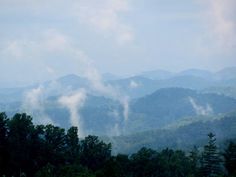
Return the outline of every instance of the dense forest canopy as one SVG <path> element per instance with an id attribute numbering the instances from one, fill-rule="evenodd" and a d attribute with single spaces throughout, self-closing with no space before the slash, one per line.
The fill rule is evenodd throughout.
<path id="1" fill-rule="evenodd" d="M 112 154 L 112 147 L 110 143 L 105 143 L 96 136 L 88 136 L 82 139 L 78 139 L 78 131 L 77 127 L 72 127 L 67 130 L 57 126 L 51 125 L 34 125 L 32 122 L 32 117 L 26 114 L 15 114 L 11 119 L 4 113 L 0 113 L 0 176 L 23 176 L 52 177 L 56 176 L 63 177 L 127 177 L 195 177 L 204 176 L 202 177 L 228 176 L 232 177 L 236 176 L 236 143 L 231 141 L 226 141 L 225 149 L 221 150 L 218 148 L 217 139 L 213 133 L 208 133 L 208 140 L 204 147 L 193 147 L 191 151 L 173 150 L 168 148 L 158 151 L 148 148 L 143 147 L 135 153 L 131 154 Z"/>

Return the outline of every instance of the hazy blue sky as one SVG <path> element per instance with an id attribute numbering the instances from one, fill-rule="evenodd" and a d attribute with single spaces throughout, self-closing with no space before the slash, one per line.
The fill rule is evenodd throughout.
<path id="1" fill-rule="evenodd" d="M 161 69 L 173 71 L 177 71 L 189 68 L 195 68 L 208 69 L 214 71 L 229 66 L 236 66 L 236 0 L 117 0 L 0 0 L 0 83 L 15 82 L 32 82 L 50 79 L 67 74 L 72 73 L 83 75 L 92 67 L 102 73 L 109 72 L 120 75 L 124 75 L 141 72 L 147 70 Z"/>

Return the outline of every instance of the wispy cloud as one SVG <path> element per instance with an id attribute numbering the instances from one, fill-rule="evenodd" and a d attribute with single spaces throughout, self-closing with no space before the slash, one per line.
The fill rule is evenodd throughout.
<path id="1" fill-rule="evenodd" d="M 45 30 L 42 35 L 41 46 L 42 47 L 51 52 L 54 52 L 68 50 L 70 41 L 69 37 L 59 32 L 55 29 L 47 29 L 49 30 Z"/>
<path id="2" fill-rule="evenodd" d="M 203 106 L 198 104 L 197 103 L 192 97 L 187 98 L 189 99 L 189 101 L 191 104 L 197 115 L 209 115 L 213 113 L 213 111 L 212 107 L 208 104 L 205 105 L 207 106 Z"/>
<path id="3" fill-rule="evenodd" d="M 2 66 L 4 66 L 4 64 L 9 67 L 12 63 L 18 66 L 15 71 L 11 72 L 17 72 L 17 76 L 18 76 L 26 81 L 31 83 L 44 80 L 45 78 L 50 79 L 55 79 L 59 75 L 63 75 L 68 74 L 68 67 L 72 73 L 79 73 L 80 67 L 83 68 L 82 63 L 87 64 L 84 62 L 79 62 L 84 60 L 84 55 L 82 51 L 76 47 L 75 48 L 69 36 L 62 33 L 55 29 L 47 29 L 32 38 L 28 37 L 20 38 L 11 40 L 10 38 L 1 48 L 0 51 Z M 15 77 L 10 73 L 7 79 L 12 79 L 9 77 Z M 31 66 L 26 69 L 24 69 L 28 66 Z M 34 73 L 34 75 L 31 74 Z"/>
<path id="4" fill-rule="evenodd" d="M 79 136 L 84 137 L 85 135 L 85 133 L 83 125 L 83 121 L 81 116 L 79 113 L 80 110 L 83 106 L 85 102 L 86 98 L 86 94 L 85 90 L 82 89 L 72 94 L 67 96 L 63 96 L 58 99 L 58 102 L 63 106 L 69 109 L 70 113 L 70 122 L 72 126 L 74 126 L 78 127 L 78 132 Z"/>
<path id="5" fill-rule="evenodd" d="M 133 80 L 131 80 L 129 86 L 129 88 L 134 89 L 139 87 L 141 85 Z"/>
<path id="6" fill-rule="evenodd" d="M 129 97 L 125 96 L 127 97 L 123 97 L 121 100 L 121 102 L 123 106 L 123 114 L 125 122 L 125 124 L 127 120 L 128 122 L 129 114 Z"/>
<path id="7" fill-rule="evenodd" d="M 103 33 L 103 35 L 107 37 L 110 36 L 115 37 L 116 41 L 122 44 L 128 42 L 132 41 L 134 38 L 134 33 L 131 27 L 127 24 L 126 24 L 121 20 L 120 15 L 125 12 L 129 11 L 130 7 L 129 2 L 129 0 L 100 0 L 98 4 L 96 0 L 88 0 L 84 1 L 82 0 L 77 2 L 76 6 L 75 15 L 78 15 L 79 19 L 80 20 L 84 23 L 92 27 L 95 31 L 98 30 Z"/>
<path id="8" fill-rule="evenodd" d="M 101 1 L 93 0 L 76 0 L 78 1 L 70 0 L 67 1 L 63 0 L 40 1 L 16 0 L 12 0 L 8 1 L 0 1 L 0 9 L 8 13 L 14 10 L 14 14 L 19 13 L 19 17 L 23 13 L 24 15 L 31 16 L 41 19 L 42 18 L 47 21 L 47 19 L 73 21 L 73 27 L 76 28 L 80 27 L 81 22 L 91 28 L 95 32 L 99 33 L 106 37 L 110 38 L 114 38 L 117 42 L 123 44 L 132 41 L 134 38 L 134 33 L 132 28 L 128 22 L 124 22 L 121 17 L 130 11 L 131 7 L 130 0 L 99 0 Z M 63 39 L 57 38 L 59 43 L 63 42 Z"/>
<path id="9" fill-rule="evenodd" d="M 17 41 L 10 41 L 12 42 L 8 42 L 5 47 L 3 51 L 1 52 L 6 55 L 9 54 L 14 57 L 17 58 L 21 58 L 23 55 L 23 47 L 22 49 L 23 45 L 22 47 L 23 44 L 21 44 Z"/>
<path id="10" fill-rule="evenodd" d="M 54 123 L 50 117 L 46 114 L 45 109 L 45 100 L 44 96 L 45 89 L 41 86 L 39 86 L 39 87 L 31 89 L 25 93 L 25 97 L 22 103 L 22 109 L 29 114 L 33 115 L 34 117 L 34 121 L 39 124 L 52 124 Z"/>
<path id="11" fill-rule="evenodd" d="M 41 33 L 40 32 L 36 38 L 20 38 L 12 40 L 7 41 L 3 47 L 1 51 L 2 54 L 10 59 L 14 57 L 19 59 L 30 60 L 36 60 L 40 56 L 48 54 L 50 52 L 62 52 L 69 49 L 69 38 L 65 35 L 59 32 L 58 30 L 54 29 L 45 29 L 47 30 L 43 30 Z M 42 61 L 45 58 L 41 58 Z"/>
<path id="12" fill-rule="evenodd" d="M 207 20 L 208 28 L 209 32 L 208 32 L 211 37 L 212 40 L 218 44 L 221 49 L 228 51 L 233 49 L 234 50 L 235 50 L 236 44 L 236 1 L 234 0 L 205 0 L 207 1 L 203 1 L 206 6 L 205 11 L 203 18 Z"/>
<path id="13" fill-rule="evenodd" d="M 110 85 L 103 82 L 101 75 L 95 66 L 92 59 L 91 59 L 79 48 L 78 48 L 68 36 L 54 29 L 50 29 L 42 32 L 40 39 L 36 40 L 28 40 L 20 41 L 20 40 L 16 42 L 17 46 L 21 49 L 21 54 L 19 57 L 19 59 L 27 63 L 39 66 L 35 72 L 39 72 L 46 71 L 45 75 L 51 74 L 50 75 L 54 76 L 57 71 L 58 67 L 62 69 L 66 66 L 63 65 L 70 65 L 75 68 L 73 72 L 78 73 L 85 78 L 90 82 L 91 90 L 99 94 L 117 101 L 123 106 L 123 114 L 124 121 L 128 121 L 129 111 L 129 101 L 128 97 L 122 94 L 115 88 Z M 61 104 L 69 109 L 71 114 L 71 121 L 72 125 L 80 127 L 81 133 L 82 136 L 84 134 L 82 122 L 79 113 L 79 108 L 83 106 L 83 104 L 86 100 L 86 94 L 83 90 L 70 95 L 63 93 L 62 97 L 58 100 Z M 55 88 L 52 84 L 52 88 L 38 88 L 31 90 L 26 96 L 26 100 L 29 100 L 27 105 L 33 104 L 33 109 L 43 112 L 44 110 L 41 103 L 39 99 L 46 99 L 46 94 L 52 89 L 53 89 L 60 94 L 60 90 Z M 61 60 L 59 64 L 54 60 L 58 58 Z M 61 56 L 65 56 L 64 58 L 60 59 Z M 15 41 L 12 43 L 15 44 Z"/>
<path id="14" fill-rule="evenodd" d="M 117 89 L 108 84 L 106 84 L 103 82 L 101 74 L 98 71 L 92 64 L 92 63 L 88 61 L 88 66 L 85 73 L 86 78 L 90 81 L 94 90 L 95 91 L 103 95 L 112 99 L 120 102 L 120 103 L 123 107 L 123 116 L 125 121 L 127 121 L 129 116 L 129 97 L 125 95 L 121 94 L 121 92 Z"/>

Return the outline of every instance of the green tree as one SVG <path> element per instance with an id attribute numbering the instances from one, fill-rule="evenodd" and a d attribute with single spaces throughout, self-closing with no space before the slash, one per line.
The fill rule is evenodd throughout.
<path id="1" fill-rule="evenodd" d="M 35 177 L 56 177 L 55 172 L 55 167 L 52 165 L 48 163 L 48 164 L 41 168 L 35 175 Z"/>
<path id="2" fill-rule="evenodd" d="M 131 158 L 131 162 L 133 174 L 134 177 L 141 177 L 150 176 L 156 172 L 154 171 L 158 168 L 155 166 L 154 167 L 152 161 L 156 156 L 157 155 L 156 151 L 152 150 L 153 149 L 143 147 L 136 153 L 131 155 L 130 160 Z M 156 163 L 155 163 L 156 165 L 158 164 Z"/>
<path id="3" fill-rule="evenodd" d="M 15 114 L 11 120 L 10 119 L 8 123 L 9 129 L 8 137 L 9 145 L 9 149 L 10 155 L 9 153 L 10 158 L 10 162 L 9 166 L 11 169 L 12 175 L 16 176 L 17 175 L 22 173 L 31 174 L 32 174 L 33 163 L 32 160 L 33 157 L 30 156 L 31 152 L 30 151 L 30 142 L 32 137 L 32 133 L 34 129 L 34 128 L 31 117 L 24 113 L 22 114 Z"/>
<path id="4" fill-rule="evenodd" d="M 105 163 L 110 159 L 111 155 L 111 143 L 107 144 L 102 141 L 99 140 L 97 136 L 92 136 L 90 135 L 86 137 L 85 138 L 81 143 L 80 160 L 81 164 L 85 166 L 94 171 L 104 166 Z"/>
<path id="5" fill-rule="evenodd" d="M 115 156 L 115 161 L 117 165 L 116 164 L 119 174 L 119 176 L 130 176 L 131 165 L 130 164 L 129 156 L 124 154 L 117 154 L 119 155 Z"/>
<path id="6" fill-rule="evenodd" d="M 57 176 L 60 177 L 95 177 L 95 175 L 85 167 L 84 167 L 80 165 L 65 165 L 61 167 L 59 171 Z"/>
<path id="7" fill-rule="evenodd" d="M 195 145 L 192 150 L 190 152 L 189 156 L 190 164 L 191 172 L 192 176 L 196 176 L 196 177 L 200 175 L 199 173 L 200 167 L 200 156 L 199 151 Z"/>
<path id="8" fill-rule="evenodd" d="M 233 175 L 236 176 L 236 144 L 231 141 L 230 141 L 227 148 L 223 154 L 225 161 L 224 165 L 227 171 L 229 176 Z"/>
<path id="9" fill-rule="evenodd" d="M 71 127 L 71 128 L 67 130 L 66 139 L 65 138 L 66 144 L 66 149 L 67 161 L 72 164 L 76 162 L 77 158 L 79 155 L 79 143 L 78 132 L 78 128 L 76 127 Z"/>
<path id="10" fill-rule="evenodd" d="M 65 138 L 66 138 L 64 129 L 56 126 L 51 125 L 47 125 L 45 126 L 44 137 L 45 141 L 43 142 L 45 143 L 44 148 L 44 154 L 43 152 L 44 158 L 46 163 L 49 163 L 55 166 L 59 165 L 64 163 L 65 153 Z"/>
<path id="11" fill-rule="evenodd" d="M 219 154 L 218 149 L 216 145 L 216 139 L 214 134 L 213 133 L 209 133 L 208 136 L 208 144 L 204 146 L 204 150 L 202 156 L 202 168 L 201 166 L 202 175 L 206 177 L 215 177 L 221 175 L 222 173 L 221 163 L 222 161 Z"/>
<path id="12" fill-rule="evenodd" d="M 30 154 L 33 164 L 32 170 L 34 173 L 43 167 L 48 162 L 45 162 L 44 148 L 45 146 L 44 132 L 45 126 L 43 125 L 37 125 L 36 127 L 35 125 L 33 131 L 31 135 L 31 140 L 29 141 L 30 145 Z"/>
<path id="13" fill-rule="evenodd" d="M 96 172 L 96 177 L 102 177 L 106 176 L 113 177 L 130 177 L 132 173 L 131 172 L 130 165 L 130 161 L 127 155 L 123 155 L 119 154 L 116 156 L 114 156 L 109 159 L 105 164 L 104 167 Z"/>
<path id="14" fill-rule="evenodd" d="M 158 157 L 159 158 L 158 163 L 159 163 L 159 167 L 158 176 L 165 177 L 184 177 L 189 176 L 191 172 L 190 161 L 183 151 L 179 150 L 174 151 L 170 149 L 167 148 L 167 149 L 162 150 Z"/>
<path id="15" fill-rule="evenodd" d="M 9 158 L 8 160 L 8 155 L 7 138 L 8 126 L 7 126 L 9 119 L 8 119 L 6 114 L 4 113 L 0 113 L 0 176 L 1 176 L 7 173 L 8 162 Z"/>

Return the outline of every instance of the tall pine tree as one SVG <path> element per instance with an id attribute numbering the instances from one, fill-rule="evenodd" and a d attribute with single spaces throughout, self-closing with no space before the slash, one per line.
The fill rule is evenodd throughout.
<path id="1" fill-rule="evenodd" d="M 208 144 L 204 146 L 204 150 L 202 156 L 202 175 L 205 177 L 216 177 L 222 174 L 221 163 L 221 161 L 220 154 L 218 153 L 218 149 L 216 145 L 216 139 L 214 134 L 213 133 L 209 133 L 208 135 L 209 141 L 208 139 Z"/>

